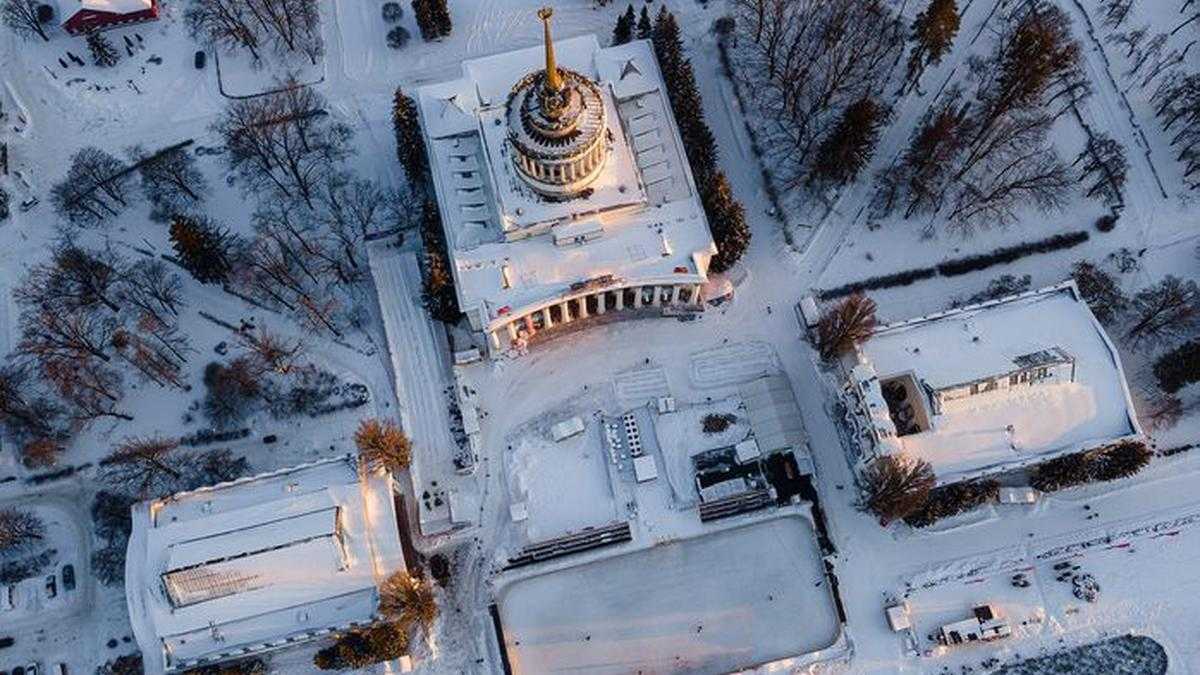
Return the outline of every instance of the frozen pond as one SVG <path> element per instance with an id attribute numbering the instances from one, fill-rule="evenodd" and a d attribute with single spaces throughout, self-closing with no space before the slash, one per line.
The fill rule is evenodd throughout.
<path id="1" fill-rule="evenodd" d="M 663 545 L 514 582 L 501 592 L 499 608 L 505 631 L 506 648 L 515 672 L 524 674 L 565 672 L 595 674 L 644 672 L 651 673 L 721 673 L 823 649 L 837 641 L 840 627 L 810 523 L 802 517 L 791 515 Z"/>

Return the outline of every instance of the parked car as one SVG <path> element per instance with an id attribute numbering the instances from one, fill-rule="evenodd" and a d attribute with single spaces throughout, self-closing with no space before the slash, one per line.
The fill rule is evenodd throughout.
<path id="1" fill-rule="evenodd" d="M 57 595 L 57 577 L 53 574 L 46 577 L 45 588 L 46 597 L 49 599 L 54 599 Z"/>
<path id="2" fill-rule="evenodd" d="M 38 675 L 39 669 L 37 663 L 30 663 L 25 666 L 25 671 L 26 675 Z"/>
<path id="3" fill-rule="evenodd" d="M 206 64 L 206 54 L 204 50 L 199 50 L 195 52 L 194 59 L 194 67 L 198 70 L 204 69 Z"/>
<path id="4" fill-rule="evenodd" d="M 14 585 L 5 585 L 0 591 L 0 611 L 7 611 L 15 608 L 16 591 Z"/>
<path id="5" fill-rule="evenodd" d="M 55 675 L 68 675 L 68 671 L 67 667 L 65 663 L 59 662 L 55 668 Z"/>
<path id="6" fill-rule="evenodd" d="M 14 638 L 10 636 L 6 636 L 0 639 L 0 649 L 11 647 L 15 642 Z"/>
<path id="7" fill-rule="evenodd" d="M 62 580 L 63 586 L 66 591 L 73 591 L 76 586 L 75 572 L 72 564 L 65 564 L 62 569 Z"/>

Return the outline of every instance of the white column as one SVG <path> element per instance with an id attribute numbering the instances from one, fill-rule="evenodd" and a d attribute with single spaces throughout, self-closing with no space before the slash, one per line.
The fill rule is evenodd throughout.
<path id="1" fill-rule="evenodd" d="M 565 301 L 559 304 L 560 310 L 562 323 L 566 324 L 572 321 L 571 313 L 570 315 L 569 301 Z"/>
<path id="2" fill-rule="evenodd" d="M 524 321 L 525 327 L 528 333 L 532 335 L 535 331 L 534 323 L 531 314 L 524 316 Z"/>
<path id="3" fill-rule="evenodd" d="M 501 349 L 500 337 L 497 331 L 490 331 L 488 334 L 491 345 L 493 349 L 497 351 Z"/>
<path id="4" fill-rule="evenodd" d="M 616 291 L 616 310 L 620 311 L 624 309 L 624 293 L 626 289 L 622 288 Z"/>
<path id="5" fill-rule="evenodd" d="M 517 329 L 514 321 L 506 324 L 506 326 L 510 340 L 515 341 L 518 337 Z"/>
<path id="6" fill-rule="evenodd" d="M 579 318 L 588 318 L 588 310 L 586 306 L 586 296 L 581 296 L 577 298 L 579 309 Z"/>
<path id="7" fill-rule="evenodd" d="M 543 321 L 543 329 L 547 329 L 552 327 L 553 325 L 550 309 L 551 308 L 547 307 L 541 310 Z"/>
<path id="8" fill-rule="evenodd" d="M 680 298 L 681 286 L 677 284 L 673 288 L 670 303 L 673 305 L 678 304 Z"/>
<path id="9" fill-rule="evenodd" d="M 696 284 L 693 289 L 692 296 L 692 302 L 698 306 L 703 305 L 703 300 L 701 296 L 702 286 L 701 284 Z"/>
<path id="10" fill-rule="evenodd" d="M 639 286 L 635 288 L 634 307 L 639 309 L 643 304 L 643 293 L 644 287 Z"/>
<path id="11" fill-rule="evenodd" d="M 597 302 L 597 314 L 601 315 L 605 314 L 607 307 L 606 292 L 602 292 L 596 294 Z"/>
<path id="12" fill-rule="evenodd" d="M 651 306 L 659 306 L 661 301 L 660 294 L 660 290 L 658 286 L 651 286 L 652 292 L 651 302 Z"/>

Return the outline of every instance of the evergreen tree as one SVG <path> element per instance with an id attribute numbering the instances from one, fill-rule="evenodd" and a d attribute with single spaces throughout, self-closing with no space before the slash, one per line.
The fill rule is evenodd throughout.
<path id="1" fill-rule="evenodd" d="M 394 95 L 393 122 L 399 160 L 405 169 L 411 185 L 422 185 L 428 169 L 427 157 L 415 101 L 398 87 Z"/>
<path id="2" fill-rule="evenodd" d="M 652 38 L 654 30 L 654 25 L 651 19 L 647 6 L 643 5 L 637 24 L 637 39 L 643 40 Z M 665 5 L 663 9 L 665 12 Z"/>
<path id="3" fill-rule="evenodd" d="M 227 236 L 211 223 L 185 216 L 175 216 L 170 226 L 170 238 L 181 265 L 202 283 L 223 283 L 228 277 L 231 267 L 228 254 Z"/>
<path id="4" fill-rule="evenodd" d="M 745 218 L 744 208 L 734 197 L 728 181 L 723 173 L 718 172 L 701 195 L 702 201 L 718 252 L 711 260 L 710 270 L 717 273 L 727 271 L 744 254 L 749 245 L 751 233 Z"/>
<path id="5" fill-rule="evenodd" d="M 434 40 L 440 36 L 440 31 L 434 13 L 434 0 L 412 0 L 413 15 L 418 25 L 422 38 L 426 41 Z"/>
<path id="6" fill-rule="evenodd" d="M 629 4 L 627 10 L 618 19 L 613 32 L 612 43 L 613 46 L 625 44 L 631 41 L 636 17 L 632 4 Z"/>
<path id="7" fill-rule="evenodd" d="M 909 57 L 905 87 L 916 86 L 927 65 L 937 65 L 950 49 L 960 26 L 960 20 L 956 0 L 931 0 L 927 8 L 916 17 L 912 26 L 912 39 L 915 43 Z"/>
<path id="8" fill-rule="evenodd" d="M 1165 392 L 1174 393 L 1189 384 L 1200 381 L 1200 340 L 1191 340 L 1172 350 L 1167 352 L 1156 361 L 1153 367 L 1153 372 L 1160 386 Z"/>
<path id="9" fill-rule="evenodd" d="M 818 148 L 810 180 L 843 185 L 853 181 L 870 160 L 887 114 L 886 109 L 872 98 L 864 97 L 847 107 L 838 123 Z"/>
<path id="10" fill-rule="evenodd" d="M 448 5 L 448 0 L 432 0 L 431 5 L 433 21 L 438 33 L 439 37 L 449 36 L 452 31 L 452 20 Z"/>
<path id="11" fill-rule="evenodd" d="M 461 313 L 458 304 L 453 277 L 446 262 L 448 258 L 446 242 L 437 204 L 431 199 L 426 199 L 423 209 L 422 236 L 425 249 L 425 276 L 423 282 L 423 298 L 426 308 L 434 318 L 447 323 L 457 322 Z"/>
<path id="12" fill-rule="evenodd" d="M 119 53 L 109 40 L 101 32 L 93 32 L 88 35 L 86 43 L 95 65 L 101 67 L 110 67 L 116 65 L 120 58 Z"/>

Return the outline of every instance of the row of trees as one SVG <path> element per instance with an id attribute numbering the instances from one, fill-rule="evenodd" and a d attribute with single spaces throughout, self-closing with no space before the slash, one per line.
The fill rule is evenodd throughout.
<path id="1" fill-rule="evenodd" d="M 751 234 L 742 204 L 734 196 L 728 179 L 718 166 L 719 156 L 715 139 L 706 122 L 702 101 L 690 61 L 684 54 L 679 25 L 675 17 L 663 6 L 657 14 L 650 37 L 665 81 L 672 110 L 681 134 L 684 148 L 718 251 L 710 263 L 710 270 L 720 273 L 727 270 L 739 260 L 749 246 Z"/>
<path id="2" fill-rule="evenodd" d="M 626 11 L 619 17 L 612 35 L 612 44 L 615 46 L 628 43 L 635 39 L 643 40 L 653 38 L 653 23 L 650 16 L 648 6 L 643 5 L 639 14 L 635 13 L 633 5 L 629 4 Z"/>
<path id="3" fill-rule="evenodd" d="M 142 195 L 152 206 L 151 217 L 159 221 L 197 209 L 206 197 L 209 187 L 192 154 L 188 152 L 189 142 L 184 142 L 150 153 L 140 146 L 129 147 L 124 160 L 93 146 L 84 147 L 73 155 L 67 174 L 51 188 L 51 199 L 56 212 L 71 223 L 84 227 L 106 226 L 135 200 L 131 190 L 134 175 L 139 178 Z"/>
<path id="4" fill-rule="evenodd" d="M 316 64 L 324 53 L 318 0 L 193 0 L 183 15 L 194 37 L 210 45 L 230 49 L 245 50 L 256 63 L 261 62 L 267 49 L 279 54 L 300 54 Z"/>
<path id="5" fill-rule="evenodd" d="M 1021 4 L 1007 18 L 993 53 L 987 58 L 973 57 L 970 61 L 974 90 L 968 98 L 960 87 L 950 88 L 927 112 L 911 136 L 909 146 L 896 165 L 881 172 L 877 208 L 884 213 L 900 208 L 905 216 L 940 214 L 951 226 L 966 232 L 978 225 L 1011 222 L 1019 208 L 1029 203 L 1048 210 L 1062 205 L 1075 180 L 1046 139 L 1053 121 L 1090 93 L 1078 45 L 1071 35 L 1069 18 L 1057 7 L 1041 1 Z M 1094 152 L 1085 151 L 1091 162 L 1103 157 Z M 1103 175 L 1118 173 L 1115 168 L 1098 170 Z M 1097 172 L 1084 165 L 1085 176 Z"/>
<path id="6" fill-rule="evenodd" d="M 861 474 L 862 497 L 858 507 L 876 516 L 884 527 L 896 520 L 905 519 L 918 528 L 926 526 L 937 520 L 978 506 L 994 498 L 999 485 L 992 481 L 966 482 L 935 488 L 936 477 L 928 461 L 901 454 L 882 456 L 872 462 Z M 1037 465 L 1030 471 L 1030 482 L 1036 489 L 1047 492 L 1093 482 L 1115 480 L 1135 475 L 1150 462 L 1153 452 L 1143 443 L 1136 441 L 1123 441 L 1114 445 L 1062 456 Z"/>
<path id="7" fill-rule="evenodd" d="M 398 158 L 405 171 L 413 200 L 419 199 L 420 229 L 424 249 L 423 262 L 423 302 L 432 316 L 446 323 L 455 323 L 461 316 L 452 274 L 449 267 L 449 251 L 439 209 L 431 190 L 428 159 L 415 101 L 398 88 L 394 94 L 392 115 Z"/>
<path id="8" fill-rule="evenodd" d="M 323 670 L 345 670 L 361 668 L 384 661 L 395 659 L 407 653 L 413 633 L 417 630 L 428 631 L 438 614 L 438 605 L 431 585 L 424 576 L 410 574 L 406 571 L 399 571 L 386 578 L 380 587 L 379 621 L 368 627 L 350 631 L 340 635 L 334 644 L 318 651 L 314 658 L 314 665 Z"/>

